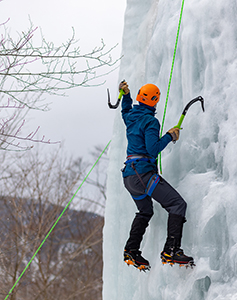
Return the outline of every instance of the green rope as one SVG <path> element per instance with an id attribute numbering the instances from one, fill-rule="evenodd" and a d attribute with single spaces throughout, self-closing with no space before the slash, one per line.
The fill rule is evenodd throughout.
<path id="1" fill-rule="evenodd" d="M 163 130 L 167 107 L 171 82 L 173 71 L 175 59 L 177 47 L 179 34 L 181 25 L 182 16 L 183 12 L 184 0 L 182 0 L 182 3 L 180 15 L 178 27 L 176 38 L 175 46 L 174 50 L 172 63 L 170 75 L 168 87 L 166 99 L 164 111 L 162 123 L 160 135 L 160 139 L 162 136 Z M 160 173 L 162 174 L 161 154 L 161 151 L 158 155 L 158 156 L 160 159 Z"/>
<path id="2" fill-rule="evenodd" d="M 97 160 L 92 167 L 82 182 L 73 196 L 64 209 L 58 218 L 53 225 L 48 233 L 31 259 L 15 283 L 4 300 L 6 300 L 10 295 L 14 289 L 25 272 L 30 265 L 41 248 L 53 230 L 65 212 L 76 195 L 88 177 L 100 159 L 108 147 L 111 142 L 111 139 L 109 142 L 101 153 Z"/>
<path id="3" fill-rule="evenodd" d="M 30 260 L 25 268 L 20 275 L 4 300 L 8 299 L 8 298 L 13 291 L 16 286 L 34 259 L 53 230 L 65 212 L 76 195 L 98 162 L 108 147 L 111 142 L 110 140 L 109 142 L 104 149 L 84 179 L 79 187 L 60 215 L 53 225 L 48 233 L 34 254 Z M 182 0 L 181 12 L 180 15 L 178 29 L 176 39 L 174 52 L 173 57 L 171 70 L 168 87 L 164 112 L 160 136 L 161 138 L 163 130 L 165 118 L 167 107 L 168 100 L 171 83 L 172 76 L 175 58 L 177 47 L 179 34 L 181 23 L 182 16 L 184 3 L 184 0 Z M 159 153 L 160 159 L 160 172 L 162 175 L 161 154 L 162 153 Z"/>

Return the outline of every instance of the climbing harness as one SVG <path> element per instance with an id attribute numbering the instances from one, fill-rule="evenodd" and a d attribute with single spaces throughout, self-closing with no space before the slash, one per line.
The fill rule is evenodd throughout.
<path id="1" fill-rule="evenodd" d="M 132 196 L 134 200 L 141 200 L 145 198 L 147 196 L 151 196 L 155 188 L 160 181 L 160 176 L 157 174 L 153 174 L 155 175 L 152 175 L 148 182 L 148 183 L 145 190 L 144 194 L 138 196 L 136 195 L 130 195 Z"/>
<path id="2" fill-rule="evenodd" d="M 135 172 L 143 186 L 145 191 L 144 194 L 140 195 L 130 195 L 132 196 L 134 200 L 141 200 L 145 198 L 147 196 L 151 196 L 155 188 L 160 181 L 160 176 L 157 174 L 153 174 L 150 178 L 146 186 L 137 170 L 136 170 L 134 162 L 145 161 L 152 163 L 156 163 L 156 159 L 143 155 L 131 155 L 129 156 L 128 156 L 126 161 L 125 164 L 126 165 L 131 162 L 131 166 L 132 168 Z"/>
<path id="3" fill-rule="evenodd" d="M 127 159 L 125 163 L 125 164 L 130 163 L 136 161 L 145 161 L 153 163 L 157 162 L 156 161 L 156 159 L 150 157 L 145 155 L 130 155 L 126 157 L 128 158 Z"/>

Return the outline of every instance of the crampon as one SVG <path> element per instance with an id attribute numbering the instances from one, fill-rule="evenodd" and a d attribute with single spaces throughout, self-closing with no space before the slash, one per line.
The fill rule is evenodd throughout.
<path id="1" fill-rule="evenodd" d="M 186 256 L 184 257 L 189 259 L 178 259 L 175 257 L 171 257 L 173 256 L 169 255 L 163 251 L 161 254 L 161 260 L 163 265 L 168 264 L 172 267 L 175 265 L 173 264 L 177 264 L 181 267 L 184 267 L 193 269 L 193 267 L 197 266 L 194 263 L 194 261 L 192 257 L 190 257 L 190 258 Z"/>
<path id="2" fill-rule="evenodd" d="M 129 251 L 130 252 L 126 251 L 124 253 L 124 260 L 127 264 L 129 266 L 131 265 L 137 268 L 138 270 L 143 271 L 145 272 L 150 270 L 151 266 L 150 266 L 148 261 L 143 258 L 140 254 L 141 253 L 136 254 L 138 253 L 135 254 Z"/>

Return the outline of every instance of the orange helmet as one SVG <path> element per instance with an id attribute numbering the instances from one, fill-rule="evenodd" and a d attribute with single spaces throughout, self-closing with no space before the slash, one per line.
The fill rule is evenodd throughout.
<path id="1" fill-rule="evenodd" d="M 160 91 L 158 87 L 156 85 L 152 84 L 147 84 L 143 86 L 142 86 L 138 92 L 136 100 L 149 106 L 153 107 L 159 102 L 160 96 Z"/>

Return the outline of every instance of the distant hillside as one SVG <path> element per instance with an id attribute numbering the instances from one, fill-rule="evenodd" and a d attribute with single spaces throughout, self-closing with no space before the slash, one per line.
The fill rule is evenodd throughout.
<path id="1" fill-rule="evenodd" d="M 43 246 L 15 289 L 11 300 L 35 300 L 48 300 L 52 299 L 63 300 L 67 299 L 78 300 L 101 299 L 102 281 L 102 237 L 103 217 L 93 213 L 84 211 L 78 211 L 68 209 L 65 213 Z M 34 200 L 16 199 L 2 196 L 0 199 L 0 270 L 0 295 L 5 296 L 9 291 L 35 252 L 55 221 L 63 210 L 62 206 L 46 204 L 42 201 Z"/>

